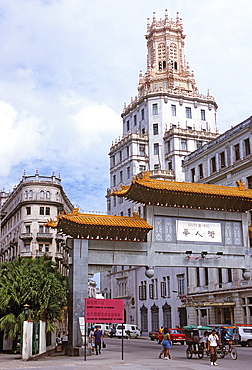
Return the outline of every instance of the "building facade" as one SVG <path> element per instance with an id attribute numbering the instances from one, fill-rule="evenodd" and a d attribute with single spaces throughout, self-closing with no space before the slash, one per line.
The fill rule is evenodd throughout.
<path id="1" fill-rule="evenodd" d="M 145 217 L 145 207 L 110 195 L 113 189 L 130 184 L 132 177 L 144 171 L 149 171 L 152 178 L 167 180 L 184 181 L 184 174 L 182 167 L 185 156 L 218 136 L 216 117 L 217 107 L 214 97 L 209 94 L 202 95 L 197 88 L 194 73 L 190 68 L 184 57 L 185 36 L 181 19 L 177 15 L 175 20 L 170 19 L 166 10 L 164 19 L 157 20 L 154 12 L 152 22 L 147 21 L 147 68 L 145 73 L 140 71 L 137 97 L 131 99 L 130 104 L 124 106 L 122 115 L 123 131 L 122 137 L 112 143 L 109 154 L 110 158 L 110 187 L 107 193 L 107 208 L 108 214 L 124 216 L 132 216 L 135 211 L 141 217 Z M 126 311 L 126 322 L 136 324 L 145 332 L 157 329 L 160 325 L 172 326 L 183 325 L 187 324 L 186 310 L 178 296 L 187 294 L 187 269 L 172 267 L 155 269 L 155 278 L 149 279 L 145 274 L 145 269 L 132 266 L 114 266 L 108 274 L 102 273 L 101 284 L 101 289 L 106 297 L 112 298 L 119 297 L 125 299 Z"/>
<path id="2" fill-rule="evenodd" d="M 64 239 L 62 235 L 58 234 L 51 228 L 46 227 L 45 224 L 49 218 L 55 219 L 57 215 L 63 211 L 70 212 L 73 208 L 72 204 L 65 193 L 61 184 L 61 179 L 53 174 L 51 177 L 40 176 L 38 172 L 33 176 L 27 176 L 24 174 L 19 184 L 9 194 L 1 190 L 0 195 L 1 209 L 0 207 L 1 223 L 0 256 L 0 262 L 13 260 L 19 256 L 28 257 L 37 257 L 41 256 L 45 253 L 53 259 L 58 262 L 60 271 L 65 275 L 67 272 L 67 267 L 66 252 L 63 247 L 64 243 Z"/>
<path id="3" fill-rule="evenodd" d="M 202 267 L 197 269 L 190 269 L 188 277 L 189 282 L 188 289 L 188 296 L 183 298 L 184 304 L 191 313 L 196 313 L 197 321 L 202 324 L 225 323 L 239 323 L 252 324 L 252 283 L 251 279 L 245 280 L 242 270 L 229 269 L 212 269 L 208 271 Z M 252 189 L 252 118 L 250 117 L 226 131 L 217 138 L 208 143 L 201 148 L 190 154 L 185 158 L 184 162 L 185 180 L 189 182 L 194 182 L 223 185 L 224 186 L 236 186 L 237 182 L 244 184 L 245 188 Z M 252 233 L 250 233 L 250 243 L 252 240 Z"/>

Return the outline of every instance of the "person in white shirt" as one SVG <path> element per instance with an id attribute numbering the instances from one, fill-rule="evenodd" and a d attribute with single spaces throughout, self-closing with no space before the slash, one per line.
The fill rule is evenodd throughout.
<path id="1" fill-rule="evenodd" d="M 208 351 L 210 352 L 210 356 L 211 366 L 217 366 L 217 362 L 216 364 L 217 358 L 217 349 L 219 338 L 217 334 L 215 329 L 213 329 L 211 334 L 208 337 Z"/>

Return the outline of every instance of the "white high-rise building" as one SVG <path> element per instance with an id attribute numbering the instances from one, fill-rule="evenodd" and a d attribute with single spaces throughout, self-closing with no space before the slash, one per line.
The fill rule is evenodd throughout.
<path id="1" fill-rule="evenodd" d="M 123 199 L 110 196 L 112 189 L 130 184 L 132 177 L 144 171 L 149 171 L 152 178 L 180 181 L 185 179 L 182 167 L 184 157 L 218 136 L 216 119 L 217 105 L 213 97 L 208 93 L 204 95 L 200 94 L 195 81 L 194 75 L 185 59 L 184 53 L 185 39 L 181 18 L 177 15 L 175 20 L 169 19 L 166 10 L 164 19 L 157 20 L 154 12 L 152 23 L 148 19 L 146 36 L 147 44 L 147 67 L 145 75 L 140 71 L 137 97 L 131 99 L 129 106 L 125 104 L 122 115 L 123 123 L 123 132 L 122 137 L 112 143 L 109 154 L 110 158 L 110 188 L 107 193 L 107 209 L 109 214 L 131 216 L 136 211 L 141 217 L 145 217 L 145 210 L 143 205 L 136 205 Z M 132 266 L 114 266 L 108 274 L 102 273 L 101 288 L 106 298 L 125 298 L 125 320 L 129 323 L 135 323 L 145 332 L 156 329 L 162 325 L 169 327 L 186 324 L 187 320 L 186 308 L 181 307 L 181 301 L 178 296 L 187 294 L 187 272 L 185 268 L 165 267 L 155 270 L 155 275 L 152 280 L 145 277 L 145 269 Z"/>

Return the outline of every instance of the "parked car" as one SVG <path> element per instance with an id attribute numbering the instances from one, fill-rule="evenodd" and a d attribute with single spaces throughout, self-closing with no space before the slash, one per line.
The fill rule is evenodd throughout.
<path id="1" fill-rule="evenodd" d="M 158 329 L 157 331 L 153 331 L 149 332 L 149 338 L 153 341 L 158 339 L 158 333 L 159 335 Z"/>
<path id="2" fill-rule="evenodd" d="M 171 344 L 180 342 L 182 346 L 183 344 L 184 346 L 185 339 L 185 335 L 182 329 L 178 328 L 170 328 L 169 327 L 168 332 L 170 334 L 171 342 L 173 343 Z"/>
<path id="3" fill-rule="evenodd" d="M 136 325 L 126 324 L 118 324 L 116 327 L 116 332 L 115 336 L 120 337 L 122 337 L 122 329 L 123 331 L 123 336 L 127 338 L 138 338 L 140 335 L 140 330 Z"/>
<path id="4" fill-rule="evenodd" d="M 115 336 L 116 334 L 116 328 L 114 327 L 110 327 L 109 330 L 108 336 L 112 337 L 111 338 Z"/>
<path id="5" fill-rule="evenodd" d="M 252 347 L 252 325 L 236 325 L 235 329 L 234 330 L 234 338 L 235 342 L 241 344 L 241 346 L 245 347 L 247 345 L 250 347 Z"/>

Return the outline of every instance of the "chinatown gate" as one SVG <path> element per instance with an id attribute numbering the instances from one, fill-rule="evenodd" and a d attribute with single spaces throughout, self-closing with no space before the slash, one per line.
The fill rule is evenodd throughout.
<path id="1" fill-rule="evenodd" d="M 137 203 L 145 204 L 145 219 L 141 218 L 136 214 L 132 217 L 88 214 L 80 214 L 76 208 L 71 214 L 59 214 L 57 221 L 48 221 L 47 226 L 55 227 L 68 237 L 67 244 L 69 251 L 69 354 L 78 354 L 78 350 L 82 345 L 79 324 L 79 317 L 84 317 L 84 300 L 88 295 L 88 277 L 100 271 L 108 270 L 114 265 L 144 266 L 146 270 L 146 276 L 151 278 L 154 274 L 154 267 L 198 267 L 243 269 L 243 279 L 250 279 L 250 243 L 249 234 L 252 230 L 250 214 L 252 207 L 252 189 L 246 189 L 244 183 L 238 182 L 238 187 L 168 181 L 151 179 L 148 173 L 144 173 L 141 177 L 136 175 L 130 186 L 123 186 L 121 190 L 115 190 L 112 195 L 125 198 Z"/>

